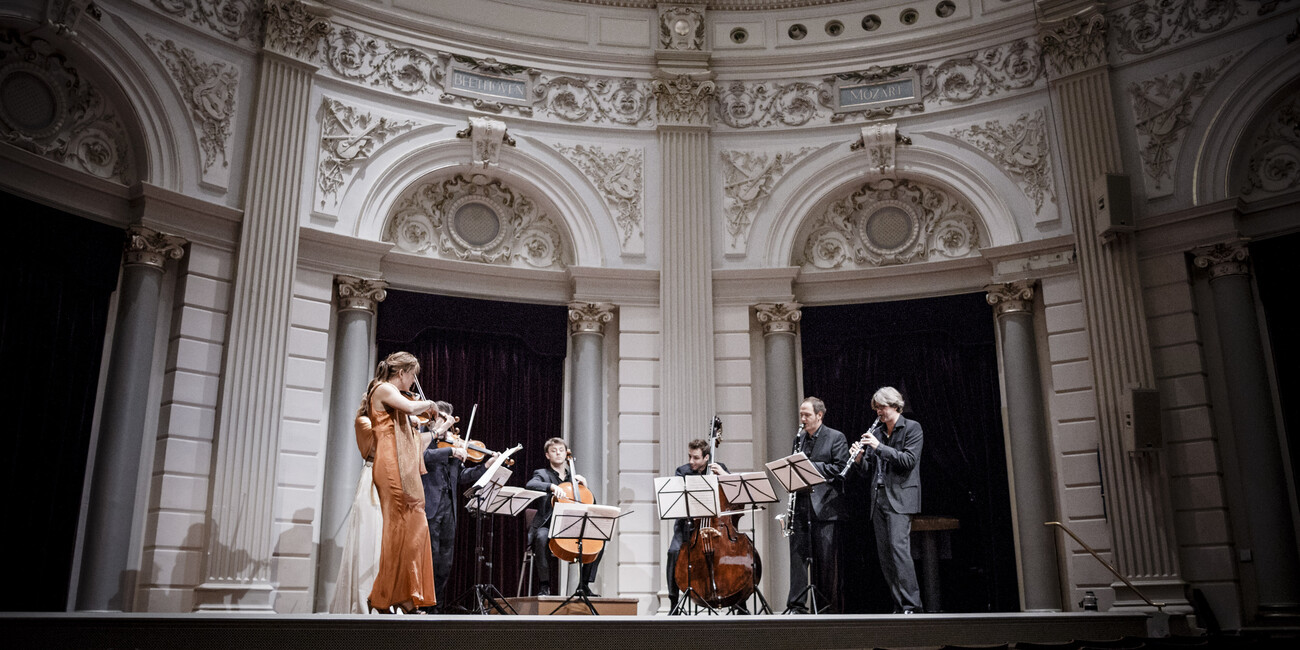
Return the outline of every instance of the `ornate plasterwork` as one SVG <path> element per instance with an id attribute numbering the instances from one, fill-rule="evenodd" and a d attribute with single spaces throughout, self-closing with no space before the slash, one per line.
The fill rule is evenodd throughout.
<path id="1" fill-rule="evenodd" d="M 1208 269 L 1211 279 L 1232 275 L 1249 275 L 1250 271 L 1249 258 L 1249 251 L 1246 241 L 1232 241 L 1194 250 L 1193 263 L 1199 268 Z"/>
<path id="2" fill-rule="evenodd" d="M 398 45 L 345 26 L 335 26 L 325 38 L 325 63 L 331 71 L 343 78 L 391 90 L 408 96 L 439 93 L 444 71 L 435 58 L 415 48 Z"/>
<path id="3" fill-rule="evenodd" d="M 447 179 L 417 183 L 402 193 L 387 219 L 382 238 L 408 252 L 446 259 L 535 268 L 563 268 L 569 258 L 559 227 L 540 210 L 532 199 L 497 180 L 476 173 L 470 178 L 460 175 Z M 456 221 L 462 208 L 471 211 L 477 231 L 470 233 Z M 485 217 L 490 213 L 496 217 L 495 223 Z"/>
<path id="4" fill-rule="evenodd" d="M 263 0 L 149 0 L 152 6 L 169 15 L 186 20 L 193 24 L 202 26 L 232 41 L 256 46 L 262 33 L 263 7 Z M 267 0 L 264 4 L 271 5 L 276 0 Z"/>
<path id="5" fill-rule="evenodd" d="M 991 97 L 1018 90 L 1032 88 L 1043 78 L 1044 70 L 1040 48 L 1034 40 L 1022 39 L 926 66 L 930 73 L 924 77 L 925 100 L 937 106 L 961 104 L 983 97 Z"/>
<path id="6" fill-rule="evenodd" d="M 368 279 L 347 275 L 335 275 L 339 311 L 357 310 L 375 314 L 378 303 L 386 299 L 388 282 L 378 279 Z"/>
<path id="7" fill-rule="evenodd" d="M 480 166 L 485 169 L 498 164 L 501 145 L 516 146 L 516 141 L 509 135 L 507 125 L 503 122 L 491 118 L 471 115 L 468 119 L 468 127 L 456 133 L 456 138 L 467 138 L 471 140 L 472 152 L 471 167 Z"/>
<path id="8" fill-rule="evenodd" d="M 656 79 L 652 82 L 657 101 L 658 123 L 663 126 L 709 126 L 709 113 L 716 91 L 715 82 L 708 80 L 693 80 L 690 75 L 682 74 L 675 77 Z"/>
<path id="9" fill-rule="evenodd" d="M 124 244 L 124 263 L 128 265 L 142 265 L 162 269 L 168 259 L 181 259 L 184 254 L 184 246 L 189 243 L 186 239 L 177 236 L 167 235 L 135 223 L 126 230 L 126 240 Z"/>
<path id="10" fill-rule="evenodd" d="M 794 262 L 810 269 L 836 269 L 873 267 L 922 261 L 933 258 L 962 258 L 976 254 L 981 238 L 975 213 L 960 199 L 943 189 L 906 179 L 899 181 L 885 179 L 866 183 L 850 195 L 831 204 L 816 220 L 802 250 L 797 250 Z"/>
<path id="11" fill-rule="evenodd" d="M 543 75 L 534 83 L 533 92 L 535 100 L 534 110 L 568 122 L 614 123 L 631 126 L 654 122 L 654 91 L 651 82 L 632 79 L 594 78 L 572 75 Z"/>
<path id="12" fill-rule="evenodd" d="M 785 333 L 792 334 L 797 332 L 797 324 L 801 319 L 802 314 L 801 310 L 802 304 L 795 302 L 785 303 L 760 303 L 753 306 L 757 320 L 762 324 L 764 336 L 776 333 Z"/>
<path id="13" fill-rule="evenodd" d="M 787 83 L 768 82 L 762 83 L 748 83 L 740 81 L 733 81 L 725 84 L 718 93 L 716 109 L 716 115 L 719 121 L 734 128 L 764 127 L 777 125 L 788 126 L 800 126 L 806 124 L 819 115 L 819 106 L 829 106 L 829 94 L 823 97 L 822 93 L 830 92 L 829 88 L 808 82 L 798 81 Z"/>
<path id="14" fill-rule="evenodd" d="M 879 177 L 895 177 L 896 149 L 899 144 L 911 145 L 913 141 L 897 132 L 897 124 L 880 122 L 861 126 L 859 139 L 850 145 L 850 150 L 863 150 L 870 157 L 868 176 Z"/>
<path id="15" fill-rule="evenodd" d="M 1236 56 L 1229 56 L 1209 65 L 1192 70 L 1188 68 L 1129 85 L 1127 89 L 1134 114 L 1145 184 L 1148 198 L 1170 195 L 1174 191 L 1172 169 L 1193 114 L 1209 88 Z"/>
<path id="16" fill-rule="evenodd" d="M 65 166 L 125 184 L 131 181 L 131 157 L 125 128 L 103 94 L 81 75 L 65 56 L 50 43 L 40 38 L 26 37 L 13 30 L 0 30 L 0 139 Z"/>
<path id="17" fill-rule="evenodd" d="M 1262 120 L 1262 126 L 1249 143 L 1245 175 L 1240 187 L 1241 194 L 1250 201 L 1300 188 L 1300 94 L 1294 94 Z"/>
<path id="18" fill-rule="evenodd" d="M 174 41 L 161 39 L 146 33 L 145 40 L 168 71 L 192 117 L 203 157 L 202 168 L 203 180 L 225 188 L 229 180 L 228 139 L 234 128 L 235 106 L 239 81 L 239 71 L 235 64 L 209 57 L 200 58 L 193 49 L 178 46 Z M 219 158 L 220 166 L 213 169 Z"/>
<path id="19" fill-rule="evenodd" d="M 421 124 L 412 120 L 400 120 L 384 116 L 378 116 L 355 107 L 346 105 L 334 99 L 325 97 L 321 106 L 320 160 L 317 171 L 317 206 L 322 209 L 337 207 L 338 192 L 350 178 L 359 164 L 369 159 L 388 138 L 405 132 Z"/>
<path id="20" fill-rule="evenodd" d="M 1002 284 L 992 284 L 985 287 L 987 304 L 994 306 L 996 316 L 1018 312 L 1027 313 L 1032 311 L 1035 280 L 1023 280 Z"/>
<path id="21" fill-rule="evenodd" d="M 823 79 L 818 93 L 819 101 L 828 106 L 833 106 L 837 80 L 852 83 L 868 83 L 904 79 L 910 74 L 917 80 L 925 77 L 925 66 L 897 65 L 888 67 L 872 66 L 863 71 L 840 73 Z M 924 97 L 924 81 L 916 81 L 915 86 L 915 101 L 908 103 L 893 103 L 856 111 L 834 112 L 829 119 L 833 123 L 844 121 L 851 114 L 869 119 L 894 116 L 898 111 L 921 112 L 925 110 Z"/>
<path id="22" fill-rule="evenodd" d="M 318 53 L 321 40 L 331 33 L 331 22 L 324 15 L 318 15 L 299 0 L 266 0 L 264 8 L 265 26 L 265 36 L 263 44 L 266 49 L 305 61 L 312 61 Z"/>
<path id="23" fill-rule="evenodd" d="M 569 334 L 593 334 L 604 335 L 605 327 L 612 319 L 617 309 L 616 305 L 609 303 L 569 302 L 568 306 Z"/>
<path id="24" fill-rule="evenodd" d="M 1040 36 L 1041 47 L 1048 65 L 1048 72 L 1053 78 L 1065 77 L 1106 63 L 1106 20 L 1100 12 L 1083 16 L 1072 16 L 1057 22 L 1041 25 L 1043 31 Z"/>
<path id="25" fill-rule="evenodd" d="M 610 210 L 620 234 L 620 250 L 623 255 L 645 255 L 642 209 L 643 175 L 644 150 L 623 148 L 613 152 L 607 152 L 598 146 L 586 145 L 567 146 L 558 143 L 553 146 L 566 158 L 578 166 L 599 191 Z"/>
<path id="26" fill-rule="evenodd" d="M 774 186 L 796 161 L 815 148 L 805 147 L 798 150 L 783 152 L 724 150 L 720 154 L 723 165 L 724 183 L 723 187 L 725 216 L 728 235 L 726 252 L 727 256 L 743 256 L 746 252 L 754 216 L 769 196 Z"/>
<path id="27" fill-rule="evenodd" d="M 1028 198 L 1034 203 L 1036 213 L 1040 215 L 1045 202 L 1056 203 L 1046 120 L 1043 109 L 1038 109 L 1031 113 L 1020 114 L 1012 124 L 1005 125 L 995 120 L 952 131 L 952 135 L 978 148 L 990 157 L 1005 171 L 1015 179 Z"/>
<path id="28" fill-rule="evenodd" d="M 1150 54 L 1169 46 L 1217 32 L 1236 22 L 1272 13 L 1278 6 L 1278 0 L 1187 0 L 1178 3 L 1165 0 L 1144 0 L 1107 14 L 1107 18 L 1112 27 L 1111 49 L 1117 59 L 1126 60 Z"/>
<path id="29" fill-rule="evenodd" d="M 660 15 L 660 48 L 664 50 L 683 51 L 699 51 L 704 49 L 705 27 L 703 12 L 696 6 L 663 6 Z"/>
<path id="30" fill-rule="evenodd" d="M 87 16 L 97 21 L 102 20 L 102 10 L 91 0 L 50 0 L 46 7 L 46 21 L 59 35 L 77 36 L 76 28 L 81 19 Z"/>

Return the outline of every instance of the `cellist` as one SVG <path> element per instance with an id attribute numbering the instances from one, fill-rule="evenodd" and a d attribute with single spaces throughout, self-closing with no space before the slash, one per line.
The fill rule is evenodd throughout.
<path id="1" fill-rule="evenodd" d="M 564 440 L 558 437 L 547 439 L 544 447 L 548 466 L 535 470 L 525 488 L 553 495 L 563 495 L 560 484 L 574 481 L 587 486 L 586 479 L 580 475 L 570 475 L 567 463 L 569 451 Z M 553 556 L 549 546 L 550 536 L 550 520 L 553 509 L 553 498 L 540 499 L 538 511 L 530 526 L 528 539 L 532 547 L 540 581 L 538 595 L 552 595 L 550 580 Z M 598 596 L 591 591 L 590 584 L 595 578 L 600 556 L 594 561 L 581 566 L 581 583 L 576 591 L 589 596 Z"/>
<path id="2" fill-rule="evenodd" d="M 700 475 L 711 473 L 717 475 L 729 474 L 729 470 L 722 464 L 713 461 L 708 440 L 696 439 L 688 442 L 688 462 L 678 467 L 675 472 L 675 476 Z M 692 519 L 681 518 L 675 521 L 673 536 L 667 554 L 667 583 L 670 602 L 670 611 L 675 611 L 680 591 L 676 580 L 675 571 L 680 550 L 691 533 Z"/>

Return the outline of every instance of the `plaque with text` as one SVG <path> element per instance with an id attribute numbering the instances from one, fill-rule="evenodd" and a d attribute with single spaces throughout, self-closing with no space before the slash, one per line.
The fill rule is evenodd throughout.
<path id="1" fill-rule="evenodd" d="M 845 113 L 877 110 L 891 107 L 922 103 L 921 77 L 917 68 L 910 69 L 881 78 L 841 77 L 835 79 L 834 98 L 834 113 Z"/>

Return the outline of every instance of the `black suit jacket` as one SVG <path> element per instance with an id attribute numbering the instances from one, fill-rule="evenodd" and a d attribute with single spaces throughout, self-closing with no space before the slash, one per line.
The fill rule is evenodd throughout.
<path id="1" fill-rule="evenodd" d="M 421 476 L 425 498 L 426 519 L 430 519 L 436 516 L 442 503 L 448 500 L 455 520 L 462 485 L 470 485 L 484 474 L 487 467 L 487 461 L 466 469 L 463 462 L 453 457 L 451 447 L 437 448 L 432 446 L 424 451 L 424 461 L 428 472 Z"/>
<path id="2" fill-rule="evenodd" d="M 883 470 L 883 481 L 890 506 L 899 514 L 915 514 L 921 511 L 921 495 L 920 462 L 923 444 L 923 433 L 921 425 L 900 415 L 891 434 L 886 437 L 883 426 L 878 437 L 881 442 L 874 454 L 864 454 L 863 462 Z M 875 485 L 877 478 L 870 472 L 871 485 Z"/>
<path id="3" fill-rule="evenodd" d="M 690 519 L 676 519 L 674 525 L 674 533 L 668 550 L 669 552 L 678 551 L 691 533 L 692 527 Z M 681 477 L 693 474 L 703 475 L 708 473 L 707 465 L 703 472 L 692 472 L 689 462 L 678 467 L 675 472 L 675 476 Z M 725 464 L 719 463 L 723 470 L 730 472 Z"/>
<path id="4" fill-rule="evenodd" d="M 529 539 L 533 539 L 533 531 L 545 527 L 549 527 L 549 520 L 553 511 L 551 485 L 556 485 L 570 481 L 567 468 L 563 477 L 548 466 L 536 470 L 526 485 L 526 489 L 543 492 L 544 496 L 540 497 L 534 502 L 537 506 L 537 511 L 529 530 Z"/>
<path id="5" fill-rule="evenodd" d="M 817 431 L 815 436 L 808 436 L 805 431 L 796 436 L 791 452 L 798 450 L 802 439 L 804 453 L 827 481 L 813 487 L 810 495 L 800 494 L 797 503 L 807 500 L 812 510 L 812 521 L 836 521 L 846 514 L 842 491 L 842 482 L 837 479 L 848 462 L 848 445 L 842 432 L 823 425 Z M 797 505 L 797 510 L 803 506 Z"/>

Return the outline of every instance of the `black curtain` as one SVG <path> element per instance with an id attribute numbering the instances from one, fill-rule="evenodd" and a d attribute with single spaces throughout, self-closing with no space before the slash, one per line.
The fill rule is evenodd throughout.
<path id="1" fill-rule="evenodd" d="M 925 436 L 921 463 L 923 514 L 957 518 L 961 527 L 947 535 L 948 544 L 941 545 L 940 580 L 942 610 L 950 612 L 1018 611 L 1019 603 L 1002 424 L 993 312 L 981 293 L 907 301 L 804 308 L 802 319 L 802 351 L 805 393 L 822 398 L 827 403 L 826 425 L 843 431 L 850 442 L 857 439 L 876 418 L 869 399 L 880 386 L 893 386 L 901 392 L 906 403 L 903 415 L 922 424 Z M 856 471 L 844 485 L 854 514 L 843 526 L 841 566 L 846 567 L 840 612 L 871 613 L 892 611 L 893 606 L 879 569 L 871 524 L 867 517 L 867 485 Z M 914 533 L 914 556 L 919 547 Z"/>
<path id="2" fill-rule="evenodd" d="M 124 237 L 122 230 L 71 215 L 11 195 L 0 193 L 10 244 L 0 264 L 10 288 L 0 307 L 0 362 L 7 413 L 2 488 L 9 498 L 10 534 L 0 536 L 0 557 L 9 558 L 8 589 L 0 590 L 0 611 L 65 611 L 110 300 L 116 287 Z"/>
<path id="3" fill-rule="evenodd" d="M 1279 394 L 1292 471 L 1300 467 L 1300 400 L 1286 398 L 1300 393 L 1300 343 L 1290 333 L 1295 331 L 1297 326 L 1296 312 L 1291 302 L 1294 298 L 1294 280 L 1298 266 L 1295 260 L 1295 252 L 1300 244 L 1300 232 L 1284 236 L 1253 242 L 1249 245 L 1260 302 L 1263 306 Z M 1300 490 L 1300 483 L 1293 482 L 1295 489 Z"/>
<path id="4" fill-rule="evenodd" d="M 535 469 L 545 466 L 543 444 L 548 438 L 562 436 L 563 368 L 567 342 L 567 307 L 509 303 L 392 291 L 378 309 L 377 328 L 379 358 L 400 349 L 413 353 L 421 362 L 420 382 L 428 398 L 453 403 L 461 431 L 495 452 L 521 444 L 509 484 L 522 487 Z M 495 584 L 506 596 L 514 597 L 527 535 L 524 516 L 513 518 L 498 515 L 482 520 L 482 542 L 492 576 L 484 565 L 477 579 Z M 457 601 L 475 585 L 477 521 L 465 513 L 462 502 L 457 528 L 455 558 L 447 594 L 436 594 L 441 605 L 471 604 Z M 473 404 L 477 404 L 472 431 L 468 431 Z"/>

